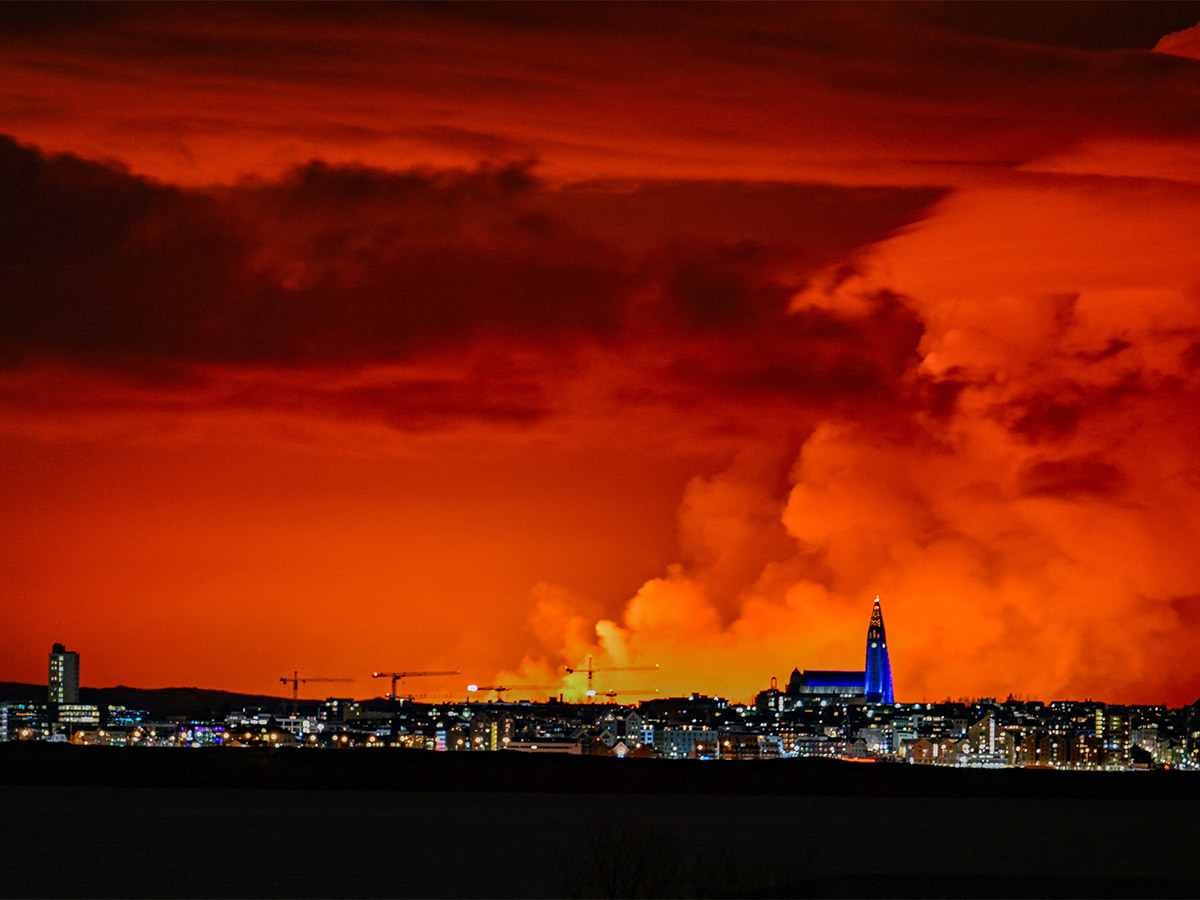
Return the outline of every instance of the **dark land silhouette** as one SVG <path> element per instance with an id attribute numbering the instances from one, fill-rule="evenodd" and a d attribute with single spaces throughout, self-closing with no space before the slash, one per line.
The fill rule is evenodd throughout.
<path id="1" fill-rule="evenodd" d="M 291 700 L 280 697 L 239 693 L 193 687 L 141 688 L 120 685 L 106 688 L 80 687 L 80 703 L 100 705 L 117 705 L 146 710 L 158 715 L 177 716 L 221 716 L 241 707 L 256 706 L 290 709 Z M 47 699 L 47 686 L 20 682 L 0 682 L 0 702 L 33 703 L 45 703 Z M 305 701 L 311 707 L 316 701 Z"/>
<path id="2" fill-rule="evenodd" d="M 689 896 L 1034 897 L 1199 896 L 1200 778 L 1189 772 L 1071 772 L 1032 770 L 973 770 L 806 759 L 734 762 L 541 756 L 513 753 L 439 753 L 400 749 L 114 748 L 16 742 L 0 745 L 0 795 L 6 814 L 0 827 L 9 861 L 4 894 L 15 897 L 542 897 Z"/>

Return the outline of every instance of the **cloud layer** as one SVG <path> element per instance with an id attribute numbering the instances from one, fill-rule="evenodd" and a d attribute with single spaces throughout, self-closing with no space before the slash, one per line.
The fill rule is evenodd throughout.
<path id="1" fill-rule="evenodd" d="M 654 676 L 613 676 L 607 685 L 747 695 L 794 667 L 857 667 L 872 597 L 883 595 L 900 698 L 1020 693 L 1185 703 L 1200 693 L 1191 647 L 1200 636 L 1200 474 L 1194 450 L 1200 437 L 1200 160 L 1193 19 L 1183 4 L 984 6 L 915 4 L 657 6 L 272 6 L 67 8 L 51 17 L 33 7 L 6 18 L 0 72 L 13 87 L 0 100 L 0 273 L 0 460 L 39 538 L 11 517 L 0 589 L 38 612 L 3 625 L 20 643 L 19 666 L 36 667 L 62 604 L 99 634 L 108 610 L 127 609 L 122 628 L 156 620 L 197 667 L 230 621 L 252 621 L 338 671 L 360 666 L 363 646 L 409 659 L 408 668 L 462 668 L 473 681 L 578 686 L 562 665 L 662 665 Z M 255 663 L 229 653 L 224 670 L 241 689 L 267 690 L 283 651 Z M 77 573 L 45 548 L 70 546 Z M 277 597 L 302 610 L 281 626 Z M 329 608 L 348 610 L 331 636 Z"/>
<path id="2" fill-rule="evenodd" d="M 549 188 L 526 166 L 396 172 L 312 163 L 272 180 L 201 192 L 175 188 L 71 156 L 49 156 L 6 140 L 0 174 L 8 206 L 23 223 L 0 250 L 10 285 L 0 312 L 5 356 L 13 371 L 53 362 L 86 366 L 139 383 L 145 403 L 186 399 L 380 418 L 395 427 L 421 429 L 444 414 L 521 423 L 551 413 L 555 381 L 580 370 L 585 356 L 620 357 L 642 371 L 646 404 L 695 407 L 697 395 L 734 404 L 874 402 L 895 396 L 922 331 L 902 298 L 882 290 L 854 310 L 791 306 L 815 274 L 922 216 L 943 192 L 934 189 L 837 188 L 829 185 L 678 182 Z M 607 391 L 628 394 L 625 384 L 607 385 Z"/>

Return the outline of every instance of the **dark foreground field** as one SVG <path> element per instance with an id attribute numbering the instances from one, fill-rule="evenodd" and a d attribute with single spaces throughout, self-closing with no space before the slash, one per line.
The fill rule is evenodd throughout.
<path id="1" fill-rule="evenodd" d="M 5 862 L 1 895 L 19 897 L 179 897 L 952 896 L 1200 896 L 1200 775 L 1167 772 L 1131 773 L 980 772 L 798 760 L 754 763 L 710 763 L 377 751 L 127 750 L 0 744 L 0 844 Z"/>

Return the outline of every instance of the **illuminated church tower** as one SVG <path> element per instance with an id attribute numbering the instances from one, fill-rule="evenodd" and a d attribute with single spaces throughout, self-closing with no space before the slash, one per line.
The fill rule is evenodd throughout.
<path id="1" fill-rule="evenodd" d="M 879 596 L 875 598 L 867 636 L 865 678 L 865 692 L 868 702 L 894 703 L 892 678 L 886 640 L 886 634 L 881 612 Z"/>

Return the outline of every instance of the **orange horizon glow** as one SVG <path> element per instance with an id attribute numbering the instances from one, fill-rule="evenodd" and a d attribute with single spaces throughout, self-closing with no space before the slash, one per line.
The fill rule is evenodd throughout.
<path id="1" fill-rule="evenodd" d="M 0 680 L 43 683 L 51 643 L 79 651 L 84 685 L 193 686 L 281 696 L 289 672 L 355 679 L 354 696 L 383 695 L 372 671 L 460 670 L 406 686 L 413 694 L 521 684 L 582 700 L 581 665 L 594 658 L 597 691 L 717 694 L 741 702 L 795 668 L 861 668 L 872 598 L 881 594 L 898 701 L 1007 696 L 1181 705 L 1200 697 L 1200 456 L 1200 240 L 1199 27 L 1167 4 L 1076 13 L 1069 5 L 995 6 L 990 17 L 961 4 L 716 5 L 119 5 L 14 9 L 0 53 L 0 190 L 11 224 L 0 246 L 7 296 L 0 300 Z"/>

